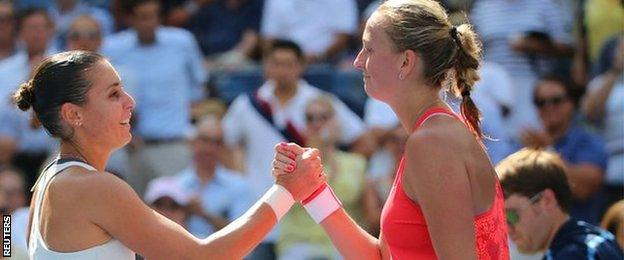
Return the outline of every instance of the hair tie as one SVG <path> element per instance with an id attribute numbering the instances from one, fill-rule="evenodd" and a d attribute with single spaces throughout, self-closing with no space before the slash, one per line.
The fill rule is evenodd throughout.
<path id="1" fill-rule="evenodd" d="M 464 97 L 470 96 L 470 91 L 468 90 L 464 90 L 461 92 L 461 96 Z"/>
<path id="2" fill-rule="evenodd" d="M 459 46 L 461 43 L 458 37 L 458 34 L 457 27 L 453 26 L 452 27 L 449 33 L 450 33 L 450 35 L 456 43 Z"/>

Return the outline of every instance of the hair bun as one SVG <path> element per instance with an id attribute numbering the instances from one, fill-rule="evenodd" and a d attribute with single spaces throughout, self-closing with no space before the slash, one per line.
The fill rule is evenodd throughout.
<path id="1" fill-rule="evenodd" d="M 31 108 L 34 102 L 33 80 L 32 79 L 27 82 L 21 84 L 19 88 L 15 93 L 13 96 L 13 101 L 21 111 L 26 111 Z"/>

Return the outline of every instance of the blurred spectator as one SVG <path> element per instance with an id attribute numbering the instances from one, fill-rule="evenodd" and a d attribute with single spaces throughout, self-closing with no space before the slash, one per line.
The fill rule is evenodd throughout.
<path id="1" fill-rule="evenodd" d="M 83 50 L 97 52 L 99 51 L 101 46 L 102 40 L 102 35 L 99 24 L 91 16 L 87 15 L 82 15 L 77 17 L 72 22 L 69 28 L 66 41 L 68 50 Z"/>
<path id="2" fill-rule="evenodd" d="M 607 165 L 607 156 L 603 140 L 598 135 L 588 132 L 574 124 L 573 117 L 575 110 L 575 104 L 570 95 L 570 84 L 564 79 L 551 76 L 543 78 L 539 81 L 534 93 L 534 103 L 538 110 L 544 129 L 540 130 L 527 128 L 521 132 L 521 142 L 524 147 L 541 148 L 551 147 L 562 155 L 568 169 L 566 173 L 572 190 L 573 199 L 570 214 L 574 218 L 595 224 L 599 222 L 601 207 L 597 194 L 603 184 L 603 175 Z"/>
<path id="3" fill-rule="evenodd" d="M 27 206 L 24 178 L 18 170 L 8 167 L 0 167 L 0 194 L 3 194 L 5 201 L 4 206 L 0 205 L 2 209 L 2 214 L 6 214 L 11 215 L 12 249 L 18 252 L 12 257 L 16 257 L 18 259 L 26 259 L 25 254 L 27 251 L 27 235 L 29 215 L 29 210 Z"/>
<path id="4" fill-rule="evenodd" d="M 186 223 L 187 217 L 186 206 L 189 205 L 191 198 L 183 188 L 178 183 L 173 177 L 166 176 L 153 179 L 148 183 L 145 194 L 144 199 L 146 203 L 159 213 L 186 229 L 187 227 Z"/>
<path id="5" fill-rule="evenodd" d="M 261 14 L 264 0 L 213 0 L 203 6 L 191 22 L 191 30 L 196 36 L 209 65 L 208 67 L 230 69 L 239 69 L 253 64 L 251 58 L 258 50 L 260 39 L 259 35 Z"/>
<path id="6" fill-rule="evenodd" d="M 523 0 L 511 1 L 489 0 L 474 1 L 471 18 L 482 41 L 484 50 L 484 60 L 498 63 L 507 70 L 512 78 L 514 103 L 512 108 L 511 129 L 519 129 L 538 126 L 539 122 L 536 111 L 532 105 L 532 95 L 535 84 L 541 74 L 550 73 L 554 70 L 553 57 L 560 57 L 572 54 L 571 37 L 565 27 L 566 17 L 559 6 L 552 0 Z M 516 137 L 517 133 L 513 131 L 512 136 Z"/>
<path id="7" fill-rule="evenodd" d="M 357 32 L 358 21 L 356 0 L 291 0 L 287 1 L 277 0 L 266 0 L 262 16 L 261 35 L 267 39 L 267 46 L 273 40 L 277 38 L 292 40 L 301 46 L 306 57 L 308 63 L 336 61 L 347 48 L 350 37 Z"/>
<path id="8" fill-rule="evenodd" d="M 569 214 L 571 205 L 572 195 L 566 176 L 566 166 L 562 159 L 555 153 L 541 150 L 523 149 L 502 161 L 496 168 L 505 195 L 505 207 L 510 238 L 517 246 L 520 252 L 526 253 L 545 252 L 544 259 L 623 259 L 624 255 L 615 240 L 613 234 L 588 223 L 571 218 Z"/>
<path id="9" fill-rule="evenodd" d="M 189 165 L 191 156 L 185 140 L 186 135 L 192 129 L 190 113 L 192 103 L 200 101 L 204 96 L 203 86 L 208 75 L 202 65 L 201 53 L 192 34 L 182 29 L 160 26 L 159 2 L 155 0 L 135 0 L 129 4 L 128 9 L 132 16 L 132 28 L 106 38 L 103 51 L 113 63 L 135 78 L 134 85 L 128 89 L 136 100 L 137 106 L 134 114 L 135 118 L 132 146 L 135 150 L 130 152 L 130 161 L 133 173 L 128 176 L 128 181 L 138 193 L 142 194 L 148 181 L 155 177 L 175 174 Z"/>
<path id="10" fill-rule="evenodd" d="M 336 194 L 340 199 L 344 208 L 356 222 L 365 228 L 369 226 L 364 216 L 365 208 L 371 196 L 365 196 L 365 192 L 373 192 L 373 189 L 365 190 L 366 159 L 361 155 L 339 151 L 337 146 L 339 138 L 340 130 L 333 107 L 332 101 L 334 97 L 322 95 L 309 101 L 305 108 L 306 129 L 305 134 L 308 146 L 316 148 L 320 150 L 323 161 L 324 172 L 327 174 L 328 182 L 334 189 Z M 336 258 L 338 253 L 333 247 L 329 238 L 301 206 L 297 204 L 286 216 L 282 221 L 283 230 L 280 235 L 278 245 L 280 253 L 280 259 L 331 259 Z"/>
<path id="11" fill-rule="evenodd" d="M 326 93 L 310 85 L 300 78 L 304 71 L 304 56 L 297 44 L 289 41 L 276 40 L 267 53 L 264 61 L 265 76 L 267 80 L 254 94 L 238 96 L 231 105 L 223 120 L 225 142 L 231 147 L 242 147 L 246 156 L 246 178 L 251 187 L 252 199 L 258 199 L 272 183 L 271 171 L 274 152 L 273 147 L 278 143 L 284 141 L 296 142 L 301 145 L 305 144 L 303 133 L 306 125 L 305 118 L 305 105 L 313 99 Z M 340 124 L 340 132 L 339 139 L 341 144 L 351 144 L 356 147 L 361 143 L 366 143 L 365 127 L 360 118 L 355 114 L 342 102 L 335 97 L 332 102 L 336 113 L 337 120 Z M 267 254 L 274 255 L 274 243 L 277 237 L 277 230 L 270 233 L 265 241 L 259 246 L 267 249 Z"/>
<path id="12" fill-rule="evenodd" d="M 624 248 L 624 200 L 621 200 L 610 206 L 602 220 L 600 227 L 614 234 L 618 243 L 620 248 Z"/>
<path id="13" fill-rule="evenodd" d="M 206 237 L 219 230 L 244 213 L 252 204 L 249 188 L 241 176 L 242 174 L 225 168 L 221 163 L 228 155 L 223 139 L 223 131 L 217 118 L 213 116 L 208 116 L 200 119 L 190 141 L 193 157 L 193 162 L 192 166 L 180 172 L 175 178 L 188 196 L 194 197 L 189 205 L 189 210 L 192 215 L 188 223 L 188 230 L 198 238 Z"/>
<path id="14" fill-rule="evenodd" d="M 102 34 L 106 36 L 110 34 L 114 31 L 114 21 L 111 15 L 107 10 L 92 6 L 91 5 L 80 0 L 55 0 L 55 4 L 49 9 L 51 16 L 55 22 L 56 26 L 56 35 L 55 44 L 58 49 L 65 49 L 66 45 L 65 39 L 67 39 L 69 30 L 71 25 L 76 18 L 82 15 L 89 15 L 98 23 Z"/>
<path id="15" fill-rule="evenodd" d="M 577 84 L 585 85 L 587 81 L 587 76 L 598 60 L 601 49 L 608 40 L 617 34 L 624 32 L 624 5 L 621 1 L 613 0 L 586 0 L 580 2 L 581 4 L 578 16 L 577 27 L 579 38 L 579 42 L 575 54 L 573 70 L 572 76 Z"/>
<path id="16" fill-rule="evenodd" d="M 13 159 L 13 165 L 20 169 L 26 175 L 26 185 L 31 188 L 40 172 L 41 166 L 52 150 L 58 145 L 33 118 L 30 112 L 19 111 L 10 101 L 13 92 L 18 89 L 19 85 L 28 79 L 32 71 L 40 62 L 44 58 L 55 51 L 49 47 L 54 31 L 54 25 L 46 10 L 40 9 L 28 9 L 20 13 L 18 22 L 19 38 L 24 48 L 0 63 L 0 108 L 0 117 L 3 121 L 0 125 L 0 139 L 10 138 L 17 147 L 17 151 Z M 0 142 L 0 145 L 4 145 L 8 142 Z M 0 150 L 8 149 L 5 147 Z"/>
<path id="17" fill-rule="evenodd" d="M 592 80 L 596 76 L 604 73 L 610 70 L 613 66 L 614 58 L 617 51 L 620 43 L 624 38 L 624 31 L 618 34 L 607 41 L 603 46 L 601 50 L 600 55 L 597 60 L 592 69 Z"/>
<path id="18" fill-rule="evenodd" d="M 11 0 L 0 0 L 0 62 L 6 58 L 13 55 L 17 51 L 16 40 L 16 24 L 15 11 L 13 3 Z"/>
<path id="19" fill-rule="evenodd" d="M 591 81 L 588 87 L 588 91 L 583 102 L 582 110 L 586 117 L 592 121 L 599 123 L 602 136 L 606 142 L 606 147 L 609 158 L 606 170 L 605 184 L 606 196 L 606 205 L 610 205 L 616 201 L 621 200 L 624 196 L 624 131 L 622 128 L 624 125 L 624 79 L 623 75 L 624 63 L 624 40 L 620 40 L 617 46 L 616 52 L 612 55 L 612 66 L 608 71 L 600 75 Z"/>

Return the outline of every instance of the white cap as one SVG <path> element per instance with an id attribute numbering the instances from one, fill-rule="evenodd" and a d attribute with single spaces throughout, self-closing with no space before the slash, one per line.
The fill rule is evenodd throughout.
<path id="1" fill-rule="evenodd" d="M 153 180 L 148 183 L 146 191 L 144 197 L 146 203 L 151 204 L 160 198 L 165 197 L 170 197 L 177 203 L 184 206 L 188 204 L 191 200 L 191 196 L 187 193 L 186 193 L 174 177 L 161 177 Z"/>

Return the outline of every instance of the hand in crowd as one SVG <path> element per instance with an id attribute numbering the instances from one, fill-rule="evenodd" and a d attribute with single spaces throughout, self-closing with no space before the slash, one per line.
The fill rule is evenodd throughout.
<path id="1" fill-rule="evenodd" d="M 296 201 L 301 201 L 306 198 L 316 190 L 321 184 L 326 182 L 326 179 L 321 162 L 319 150 L 312 148 L 303 148 L 293 143 L 286 144 L 281 143 L 275 146 L 276 153 L 274 160 L 272 173 L 276 179 L 276 183 L 282 186 L 288 190 Z"/>
<path id="2" fill-rule="evenodd" d="M 545 131 L 533 129 L 526 129 L 521 132 L 520 139 L 523 147 L 538 148 L 545 148 L 552 145 L 554 143 L 551 136 L 547 133 Z"/>

